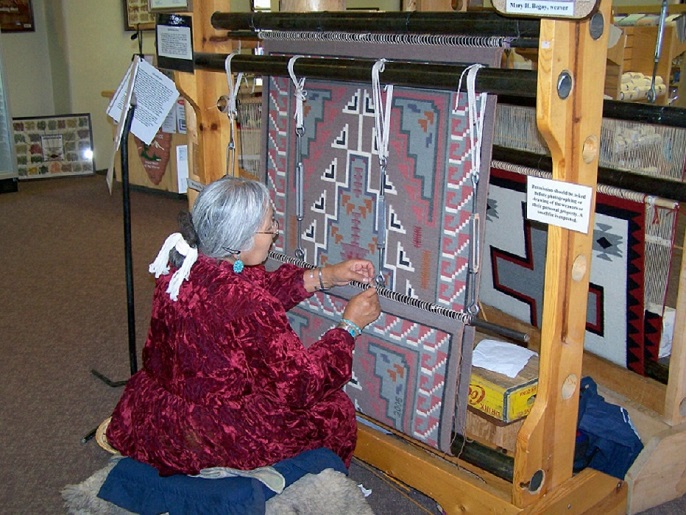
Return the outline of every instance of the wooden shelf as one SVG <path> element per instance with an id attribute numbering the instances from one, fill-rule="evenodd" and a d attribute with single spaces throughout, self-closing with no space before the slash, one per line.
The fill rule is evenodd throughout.
<path id="1" fill-rule="evenodd" d="M 652 78 L 655 58 L 655 49 L 658 33 L 658 26 L 627 26 L 620 27 L 623 33 L 616 45 L 608 50 L 608 55 L 605 88 L 605 94 L 619 100 L 619 92 L 622 74 L 628 72 L 637 72 Z M 666 25 L 664 34 L 662 50 L 656 71 L 656 75 L 662 78 L 665 84 L 669 85 L 674 59 L 686 51 L 686 43 L 679 40 L 675 25 Z M 669 101 L 669 86 L 663 95 L 658 96 L 656 103 L 660 105 L 667 105 Z"/>

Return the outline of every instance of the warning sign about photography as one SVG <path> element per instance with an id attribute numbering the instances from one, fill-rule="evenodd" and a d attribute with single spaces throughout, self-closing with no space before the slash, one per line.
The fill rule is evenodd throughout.
<path id="1" fill-rule="evenodd" d="M 529 176 L 527 180 L 527 218 L 582 233 L 588 233 L 592 195 L 592 188 L 587 186 L 542 178 Z"/>

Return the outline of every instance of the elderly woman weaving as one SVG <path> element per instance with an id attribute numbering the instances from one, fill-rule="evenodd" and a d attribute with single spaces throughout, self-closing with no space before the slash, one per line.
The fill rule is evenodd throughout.
<path id="1" fill-rule="evenodd" d="M 348 467 L 356 442 L 355 409 L 342 388 L 351 377 L 354 342 L 362 328 L 376 319 L 381 311 L 375 288 L 369 288 L 349 300 L 340 323 L 306 349 L 289 324 L 286 311 L 319 290 L 354 281 L 369 283 L 375 275 L 373 265 L 365 260 L 351 260 L 309 271 L 286 263 L 271 273 L 262 265 L 279 230 L 266 186 L 258 182 L 226 177 L 207 186 L 196 200 L 191 214 L 181 218 L 181 232 L 170 236 L 151 267 L 157 278 L 149 333 L 143 352 L 143 368 L 131 377 L 107 427 L 107 442 L 123 454 L 156 467 L 163 476 L 175 473 L 195 474 L 207 467 L 228 467 L 245 470 L 271 465 L 310 449 L 325 447 L 337 453 Z"/>

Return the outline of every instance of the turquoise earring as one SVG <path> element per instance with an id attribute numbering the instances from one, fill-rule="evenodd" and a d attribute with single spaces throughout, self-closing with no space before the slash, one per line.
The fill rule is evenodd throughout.
<path id="1" fill-rule="evenodd" d="M 238 256 L 241 253 L 237 253 L 237 258 L 236 259 L 233 264 L 233 269 L 234 273 L 239 274 L 243 271 L 244 267 L 244 263 L 243 262 Z"/>

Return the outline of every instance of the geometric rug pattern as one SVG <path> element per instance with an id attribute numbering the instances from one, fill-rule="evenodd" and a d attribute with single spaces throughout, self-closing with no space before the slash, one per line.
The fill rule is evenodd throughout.
<path id="1" fill-rule="evenodd" d="M 387 179 L 382 186 L 376 146 L 371 86 L 307 81 L 302 151 L 304 180 L 304 217 L 298 225 L 295 162 L 297 140 L 294 129 L 291 80 L 284 78 L 271 78 L 269 82 L 269 125 L 267 179 L 274 196 L 276 214 L 284 230 L 284 238 L 277 243 L 277 249 L 291 255 L 300 247 L 308 263 L 331 263 L 350 258 L 369 258 L 383 273 L 388 288 L 409 297 L 427 300 L 457 311 L 464 311 L 467 288 L 468 261 L 472 250 L 469 218 L 485 208 L 485 186 L 488 180 L 488 168 L 481 174 L 482 196 L 477 196 L 471 180 L 471 164 L 465 94 L 459 110 L 453 112 L 455 93 L 404 88 L 396 88 L 393 97 Z M 386 249 L 384 263 L 379 267 L 379 224 L 382 219 L 378 199 L 382 188 L 386 201 Z"/>
<path id="2" fill-rule="evenodd" d="M 645 203 L 597 192 L 585 341 L 585 349 L 612 362 L 641 374 L 645 371 L 644 304 L 644 279 Z M 526 219 L 526 175 L 492 167 L 488 201 L 486 239 L 480 297 L 483 302 L 536 327 L 540 327 L 544 294 L 544 276 L 547 236 L 547 225 Z"/>

